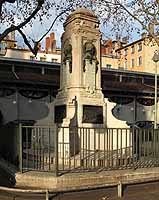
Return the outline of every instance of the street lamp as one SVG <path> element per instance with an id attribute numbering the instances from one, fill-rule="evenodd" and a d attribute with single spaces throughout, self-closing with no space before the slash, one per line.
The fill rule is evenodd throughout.
<path id="1" fill-rule="evenodd" d="M 157 50 L 154 52 L 154 55 L 152 59 L 155 63 L 155 112 L 154 115 L 155 113 L 154 118 L 154 129 L 157 129 L 157 63 L 159 60 L 159 54 Z"/>

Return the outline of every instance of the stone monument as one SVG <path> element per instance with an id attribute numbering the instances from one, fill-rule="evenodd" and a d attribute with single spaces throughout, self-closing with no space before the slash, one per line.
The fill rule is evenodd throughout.
<path id="1" fill-rule="evenodd" d="M 105 108 L 104 97 L 102 93 L 101 84 L 101 61 L 100 50 L 101 34 L 99 30 L 99 21 L 96 15 L 91 11 L 84 8 L 80 8 L 68 16 L 64 24 L 64 32 L 62 36 L 62 61 L 60 75 L 60 88 L 56 98 L 55 105 L 55 120 L 56 123 L 61 123 L 61 126 L 70 127 L 74 126 L 83 127 L 92 127 L 96 128 L 105 126 Z M 70 133 L 66 133 L 64 138 L 65 142 L 69 142 L 71 146 Z"/>

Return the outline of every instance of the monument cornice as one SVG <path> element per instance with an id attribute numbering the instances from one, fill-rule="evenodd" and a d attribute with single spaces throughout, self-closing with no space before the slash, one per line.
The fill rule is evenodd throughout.
<path id="1" fill-rule="evenodd" d="M 98 24 L 100 24 L 100 21 L 96 18 L 98 17 L 92 17 L 81 14 L 77 14 L 74 16 L 72 16 L 68 18 L 67 19 L 64 24 L 64 30 L 66 26 L 72 22 L 78 19 L 80 20 L 84 20 Z"/>

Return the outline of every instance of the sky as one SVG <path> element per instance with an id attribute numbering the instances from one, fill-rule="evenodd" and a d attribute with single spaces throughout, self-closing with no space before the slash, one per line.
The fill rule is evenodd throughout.
<path id="1" fill-rule="evenodd" d="M 36 41 L 41 35 L 45 33 L 46 29 L 50 28 L 49 27 L 49 26 L 55 17 L 57 12 L 53 11 L 54 15 L 48 20 L 49 19 L 44 19 L 42 24 L 37 20 L 35 20 L 32 26 L 28 26 L 24 29 L 23 30 L 26 34 L 28 37 L 29 35 L 33 38 L 29 38 L 32 40 L 32 39 Z M 48 35 L 49 36 L 51 32 L 55 32 L 55 34 L 57 42 L 57 46 L 60 47 L 61 45 L 61 36 L 64 30 L 63 29 L 63 22 L 57 21 L 54 26 L 53 28 Z M 103 39 L 106 39 L 111 38 L 115 39 L 115 34 L 110 31 L 111 28 L 108 25 L 107 27 L 101 23 L 100 27 L 101 33 L 102 31 Z M 18 45 L 22 47 L 22 48 L 26 47 L 21 36 L 17 33 L 16 34 L 16 40 L 18 41 Z M 139 38 L 139 34 L 138 36 L 135 32 L 133 35 L 134 36 L 130 38 L 130 42 Z M 42 44 L 43 49 L 45 46 L 45 39 L 43 39 Z M 127 33 L 125 31 L 125 37 Z M 2 29 L 2 25 L 0 28 L 1 29 Z"/>
<path id="2" fill-rule="evenodd" d="M 41 25 L 37 23 L 33 27 L 29 27 L 25 28 L 25 31 L 26 35 L 31 35 L 33 40 L 35 40 L 41 36 L 41 35 L 45 33 L 44 29 L 45 31 L 44 25 Z M 61 36 L 63 32 L 63 27 L 62 23 L 58 24 L 55 24 L 55 25 L 52 30 L 46 37 L 50 35 L 51 32 L 55 32 L 55 36 L 57 41 L 56 40 L 57 44 L 57 47 L 60 47 L 61 45 Z M 20 34 L 18 33 L 16 33 L 16 40 L 18 41 L 18 45 L 22 47 L 26 47 Z M 43 48 L 45 47 L 45 39 L 43 39 L 41 43 Z M 45 24 L 46 26 L 46 23 Z"/>
<path id="3" fill-rule="evenodd" d="M 29 27 L 29 26 L 25 29 L 25 33 L 28 35 L 31 34 L 33 39 L 36 40 L 36 38 L 40 37 L 45 31 L 45 27 L 48 27 L 50 22 L 48 21 L 47 21 L 43 23 L 45 24 L 43 25 L 41 25 L 37 22 L 34 23 L 36 24 L 32 27 Z M 55 32 L 56 41 L 57 43 L 57 47 L 61 48 L 61 37 L 64 30 L 63 29 L 63 22 L 58 22 L 60 21 L 56 22 L 53 28 L 49 34 L 46 36 L 49 36 L 51 32 Z M 115 37 L 113 33 L 111 32 L 109 27 L 105 27 L 105 26 L 101 24 L 100 26 L 100 30 L 102 33 L 102 39 L 107 39 L 111 38 L 115 39 Z M 18 42 L 19 46 L 24 47 L 26 47 L 21 36 L 18 34 L 16 34 L 16 39 Z M 129 37 L 129 42 L 131 42 L 135 40 L 139 39 L 140 35 L 139 35 L 135 33 L 134 32 L 133 36 Z M 43 49 L 45 46 L 45 39 L 43 39 L 42 44 Z M 125 34 L 126 36 L 126 33 Z"/>

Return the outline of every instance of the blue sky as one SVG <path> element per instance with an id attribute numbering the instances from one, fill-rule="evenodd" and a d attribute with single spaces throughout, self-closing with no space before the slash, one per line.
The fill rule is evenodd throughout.
<path id="1" fill-rule="evenodd" d="M 35 39 L 39 37 L 39 36 L 45 32 L 45 27 L 47 27 L 49 26 L 49 22 L 47 20 L 43 25 L 39 25 L 41 24 L 36 22 L 34 26 L 31 28 L 32 27 L 27 27 L 25 32 L 29 35 L 30 34 L 31 34 L 33 39 Z M 51 32 L 55 32 L 55 34 L 57 42 L 57 46 L 60 47 L 61 45 L 61 36 L 64 30 L 63 29 L 63 22 L 61 22 L 57 21 Z M 111 32 L 109 27 L 106 27 L 101 24 L 100 27 L 100 29 L 103 34 L 103 39 L 106 39 L 111 38 L 115 39 L 115 34 Z M 132 33 L 133 34 L 129 37 L 129 41 L 131 42 L 135 40 L 140 38 L 140 35 L 139 35 L 135 33 L 134 34 Z M 23 42 L 23 40 L 19 34 L 18 33 L 16 38 L 18 41 L 19 45 L 23 47 L 25 46 Z M 43 38 L 42 45 L 44 48 L 45 46 L 45 41 Z M 48 35 L 49 36 L 50 32 Z M 125 35 L 126 37 L 126 32 Z"/>
<path id="2" fill-rule="evenodd" d="M 50 10 L 50 13 L 53 13 L 53 16 L 48 19 L 46 19 L 44 18 L 42 26 L 38 20 L 35 20 L 35 21 L 32 27 L 28 26 L 23 29 L 23 31 L 29 36 L 30 34 L 31 38 L 29 39 L 37 41 L 41 35 L 45 33 L 46 29 L 50 28 L 49 27 L 49 26 L 54 19 L 57 13 L 56 14 L 56 9 L 52 8 L 52 10 Z M 57 46 L 60 47 L 61 43 L 60 43 L 63 30 L 63 22 L 57 21 L 53 28 L 50 32 L 56 32 L 55 33 L 57 41 Z M 110 38 L 115 39 L 116 32 L 112 32 L 111 29 L 111 25 L 110 23 L 107 27 L 101 23 L 100 28 L 100 29 L 103 34 L 103 39 L 107 39 Z M 134 31 L 130 36 L 129 34 L 129 41 L 131 42 L 137 39 L 139 39 L 140 36 Z M 20 46 L 24 47 L 25 46 L 23 42 L 23 40 L 19 34 L 17 32 L 16 37 L 16 38 Z M 123 34 L 122 36 L 127 36 L 128 34 L 124 29 L 121 29 L 121 30 Z M 3 28 L 4 26 L 2 23 L 0 26 L 0 32 Z M 56 0 L 56 3 L 59 2 L 59 4 L 64 1 L 60 0 Z M 42 41 L 42 45 L 44 48 L 45 44 L 45 40 Z M 88 3 L 90 3 L 90 0 L 84 0 Z M 67 5 L 67 1 L 65 1 L 66 3 Z M 50 33 L 47 35 L 49 36 Z M 93 9 L 93 4 L 92 7 Z M 17 20 L 18 22 L 18 19 Z M 135 24 L 136 26 L 136 23 Z"/>
<path id="3" fill-rule="evenodd" d="M 56 13 L 54 10 L 53 13 L 55 13 L 49 20 L 44 18 L 42 26 L 41 23 L 37 20 L 36 19 L 32 27 L 28 26 L 23 30 L 28 36 L 31 35 L 31 39 L 36 40 L 43 34 L 44 34 L 47 28 L 49 28 L 49 26 L 53 20 L 56 15 Z M 54 26 L 51 32 L 55 32 L 56 37 L 57 41 L 57 46 L 60 47 L 61 45 L 61 36 L 63 32 L 63 22 L 57 21 Z M 108 25 L 107 27 L 101 23 L 100 28 L 100 29 L 103 34 L 103 39 L 106 39 L 111 38 L 115 39 L 115 37 L 116 33 L 113 32 L 112 34 L 111 29 Z M 18 41 L 19 46 L 24 47 L 26 47 L 24 43 L 23 44 L 23 40 L 19 34 L 17 32 L 16 36 L 16 40 Z M 140 36 L 134 32 L 134 33 L 131 34 L 131 37 L 129 37 L 130 41 L 130 42 L 139 38 Z M 45 47 L 45 40 L 42 41 L 42 46 Z M 127 36 L 127 33 L 123 31 L 123 36 Z M 0 28 L 1 29 L 2 29 L 2 25 Z M 49 36 L 50 32 L 48 35 Z"/>

